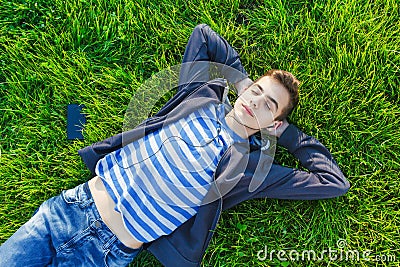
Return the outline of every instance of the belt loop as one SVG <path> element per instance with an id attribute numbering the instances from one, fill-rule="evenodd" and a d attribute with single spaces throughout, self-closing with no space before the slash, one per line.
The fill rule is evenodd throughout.
<path id="1" fill-rule="evenodd" d="M 83 201 L 78 205 L 82 208 L 84 208 L 92 204 L 94 201 L 88 185 L 88 182 L 85 182 L 82 187 L 83 192 L 85 195 L 85 201 Z"/>
<path id="2" fill-rule="evenodd" d="M 109 240 L 103 244 L 103 249 L 109 249 L 109 248 L 114 242 L 118 241 L 117 237 L 114 235 L 112 235 L 111 238 L 107 239 Z"/>

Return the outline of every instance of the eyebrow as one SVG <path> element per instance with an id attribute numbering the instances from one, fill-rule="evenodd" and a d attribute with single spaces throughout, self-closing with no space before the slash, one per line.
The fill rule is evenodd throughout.
<path id="1" fill-rule="evenodd" d="M 275 105 L 276 111 L 278 111 L 278 105 L 277 101 L 273 98 L 271 96 L 267 95 L 266 97 Z M 264 89 L 258 84 L 255 84 L 259 89 L 262 93 L 264 93 Z"/>

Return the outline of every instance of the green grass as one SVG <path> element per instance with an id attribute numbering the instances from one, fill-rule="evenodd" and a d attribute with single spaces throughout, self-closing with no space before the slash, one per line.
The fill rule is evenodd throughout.
<path id="1" fill-rule="evenodd" d="M 89 175 L 76 150 L 121 131 L 124 114 L 133 92 L 153 74 L 169 66 L 179 64 L 188 38 L 195 25 L 205 22 L 226 38 L 240 53 L 244 65 L 254 80 L 270 68 L 284 69 L 294 73 L 302 82 L 300 106 L 289 119 L 307 133 L 316 137 L 330 149 L 352 186 L 346 195 L 336 199 L 316 201 L 255 200 L 244 203 L 224 213 L 204 259 L 204 266 L 287 266 L 287 262 L 257 260 L 257 252 L 267 245 L 269 250 L 314 250 L 319 253 L 330 247 L 335 250 L 338 238 L 347 240 L 347 250 L 371 250 L 373 255 L 396 255 L 397 261 L 330 261 L 289 262 L 289 266 L 397 266 L 400 258 L 399 174 L 400 170 L 400 107 L 399 103 L 400 71 L 400 7 L 397 0 L 361 1 L 357 0 L 335 1 L 249 1 L 230 0 L 209 2 L 203 1 L 167 1 L 85 0 L 16 0 L 11 2 L 0 0 L 0 222 L 0 244 L 24 223 L 44 200 L 87 180 Z M 88 116 L 84 141 L 66 141 L 66 105 L 70 103 L 85 103 Z M 143 253 L 131 266 L 157 266 L 157 260 L 149 253 Z M 275 157 L 285 165 L 299 167 L 297 161 L 280 148 Z"/>

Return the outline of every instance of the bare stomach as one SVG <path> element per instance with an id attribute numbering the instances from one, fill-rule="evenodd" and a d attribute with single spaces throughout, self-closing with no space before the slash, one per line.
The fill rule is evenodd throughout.
<path id="1" fill-rule="evenodd" d="M 123 223 L 122 219 L 121 214 L 114 210 L 115 204 L 114 202 L 108 193 L 100 177 L 96 176 L 90 180 L 89 180 L 88 184 L 96 206 L 103 221 L 124 245 L 128 247 L 133 249 L 138 248 L 142 246 L 143 242 L 138 241 L 132 237 L 126 229 Z"/>

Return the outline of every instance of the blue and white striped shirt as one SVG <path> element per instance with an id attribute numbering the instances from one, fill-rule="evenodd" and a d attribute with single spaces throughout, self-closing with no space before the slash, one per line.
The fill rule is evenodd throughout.
<path id="1" fill-rule="evenodd" d="M 196 213 L 213 180 L 213 176 L 219 161 L 224 153 L 233 143 L 247 141 L 236 134 L 226 125 L 224 105 L 210 104 L 175 122 L 165 126 L 107 155 L 96 164 L 96 174 L 101 177 L 109 193 L 116 204 L 115 210 L 119 212 L 127 229 L 137 241 L 150 242 L 163 235 L 168 235 Z"/>

